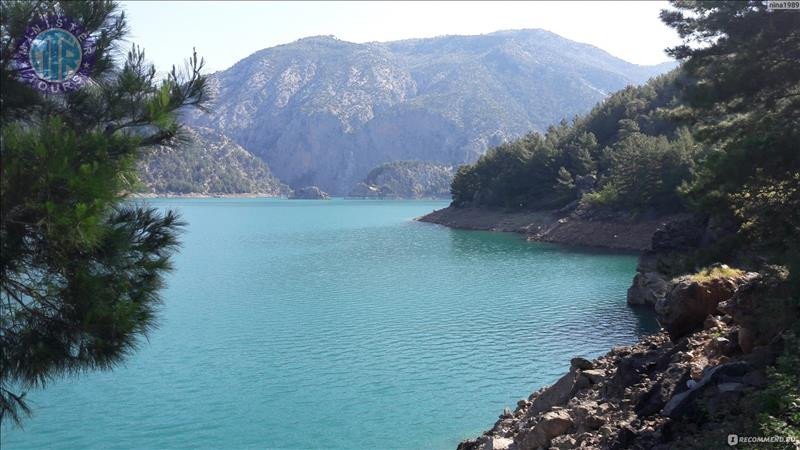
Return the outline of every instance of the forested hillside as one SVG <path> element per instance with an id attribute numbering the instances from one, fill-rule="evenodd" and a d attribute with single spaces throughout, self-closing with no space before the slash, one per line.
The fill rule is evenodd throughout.
<path id="1" fill-rule="evenodd" d="M 147 150 L 139 164 L 139 174 L 144 192 L 160 194 L 255 194 L 267 196 L 278 196 L 287 194 L 290 189 L 275 178 L 266 163 L 251 154 L 225 136 L 209 128 L 185 128 L 187 141 L 178 146 L 160 145 Z"/>
<path id="2" fill-rule="evenodd" d="M 696 161 L 703 153 L 703 147 L 695 142 L 689 130 L 672 117 L 673 110 L 681 105 L 680 79 L 682 74 L 677 70 L 659 77 L 642 86 L 628 87 L 612 95 L 587 114 L 572 121 L 549 127 L 545 134 L 533 132 L 522 138 L 491 150 L 474 164 L 460 167 L 452 186 L 453 201 L 456 206 L 466 205 L 515 208 L 559 208 L 581 198 L 589 204 L 640 210 L 656 209 L 667 213 L 682 208 L 684 203 L 677 190 L 682 183 L 690 178 Z"/>
<path id="3" fill-rule="evenodd" d="M 364 180 L 356 185 L 350 193 L 351 197 L 405 198 L 445 198 L 450 196 L 449 188 L 454 176 L 454 168 L 450 166 L 422 161 L 397 161 L 383 164 L 371 170 Z"/>

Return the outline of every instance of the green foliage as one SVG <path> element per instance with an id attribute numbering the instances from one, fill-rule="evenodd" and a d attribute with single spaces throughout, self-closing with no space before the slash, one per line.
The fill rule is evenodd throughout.
<path id="1" fill-rule="evenodd" d="M 549 128 L 544 136 L 535 133 L 517 141 L 502 145 L 488 152 L 473 165 L 463 168 L 456 177 L 457 187 L 453 191 L 454 205 L 459 206 L 468 204 L 517 208 L 546 208 L 559 207 L 573 201 L 581 194 L 588 203 L 616 208 L 654 209 L 672 211 L 684 207 L 677 191 L 681 184 L 690 179 L 698 149 L 688 131 L 678 126 L 665 110 L 678 104 L 678 72 L 652 79 L 646 86 L 627 88 L 611 96 L 585 116 L 578 118 L 571 124 L 565 122 Z M 579 178 L 597 174 L 600 186 L 583 186 L 581 193 Z"/>
<path id="2" fill-rule="evenodd" d="M 688 132 L 680 132 L 678 138 L 671 142 L 664 136 L 653 137 L 635 131 L 604 150 L 600 164 L 605 168 L 601 191 L 608 190 L 606 204 L 611 206 L 636 209 L 656 208 L 661 211 L 678 210 L 682 205 L 678 190 L 682 183 L 690 179 L 694 163 L 695 149 L 691 136 Z"/>
<path id="3" fill-rule="evenodd" d="M 171 212 L 163 214 L 127 203 L 123 194 L 136 184 L 135 163 L 142 146 L 162 143 L 177 134 L 176 112 L 184 106 L 204 107 L 207 97 L 204 78 L 199 74 L 203 63 L 193 56 L 185 74 L 173 71 L 160 83 L 139 49 L 132 49 L 119 67 L 114 50 L 127 30 L 116 3 L 103 1 L 42 2 L 2 2 L 2 50 L 0 64 L 2 139 L 0 146 L 0 246 L 0 420 L 20 421 L 30 410 L 21 391 L 41 385 L 58 376 L 86 370 L 112 367 L 136 346 L 138 337 L 154 326 L 163 274 L 169 269 L 169 258 L 176 247 L 181 221 Z M 37 16 L 65 14 L 82 23 L 97 40 L 97 62 L 92 71 L 93 82 L 76 92 L 59 96 L 44 96 L 16 80 L 10 57 L 26 25 Z"/>
<path id="4" fill-rule="evenodd" d="M 769 384 L 762 394 L 762 410 L 758 416 L 760 434 L 800 438 L 800 326 L 796 320 L 800 303 L 800 184 L 800 64 L 800 16 L 792 11 L 768 11 L 765 2 L 701 2 L 673 1 L 674 10 L 661 12 L 663 21 L 677 30 L 686 43 L 669 50 L 673 55 L 686 60 L 683 68 L 691 82 L 686 84 L 686 105 L 677 112 L 683 120 L 692 121 L 697 139 L 714 150 L 700 161 L 697 174 L 683 190 L 699 209 L 723 216 L 735 216 L 741 223 L 739 234 L 747 246 L 761 251 L 773 260 L 789 266 L 788 293 L 776 299 L 768 297 L 761 299 L 760 307 L 768 311 L 757 318 L 761 329 L 780 329 L 787 321 L 793 329 L 783 333 L 784 352 L 769 374 Z M 787 444 L 782 448 L 794 448 L 794 444 Z"/>
<path id="5" fill-rule="evenodd" d="M 784 341 L 785 348 L 783 354 L 779 357 L 775 366 L 769 369 L 768 376 L 769 385 L 760 393 L 761 409 L 758 415 L 759 432 L 764 436 L 783 436 L 793 438 L 796 442 L 800 442 L 800 340 L 798 336 L 800 332 L 800 326 L 796 326 L 792 333 L 788 333 Z M 790 449 L 795 447 L 788 443 L 784 448 Z"/>
<path id="6" fill-rule="evenodd" d="M 684 68 L 691 83 L 686 83 L 686 106 L 679 111 L 683 119 L 694 123 L 697 139 L 715 149 L 700 164 L 697 175 L 687 187 L 686 193 L 699 208 L 724 215 L 734 215 L 743 222 L 742 235 L 750 242 L 783 255 L 784 262 L 790 263 L 799 250 L 797 242 L 800 238 L 800 122 L 800 45 L 800 15 L 782 10 L 770 11 L 763 2 L 681 2 L 673 2 L 676 10 L 662 12 L 662 20 L 677 30 L 686 43 L 669 50 L 673 55 L 686 60 Z M 691 46 L 692 41 L 706 45 Z"/>
<path id="7" fill-rule="evenodd" d="M 425 198 L 433 197 L 438 198 L 447 197 L 450 191 L 454 173 L 454 167 L 434 162 L 415 160 L 405 160 L 385 163 L 373 168 L 353 193 L 358 194 L 359 186 L 368 186 L 376 191 L 378 197 Z"/>

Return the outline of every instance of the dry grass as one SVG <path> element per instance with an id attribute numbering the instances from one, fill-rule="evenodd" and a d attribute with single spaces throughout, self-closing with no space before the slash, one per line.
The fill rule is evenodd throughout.
<path id="1" fill-rule="evenodd" d="M 718 266 L 703 268 L 698 272 L 689 276 L 689 280 L 697 282 L 707 282 L 715 279 L 737 277 L 741 276 L 745 274 L 743 270 L 732 268 L 726 265 Z"/>

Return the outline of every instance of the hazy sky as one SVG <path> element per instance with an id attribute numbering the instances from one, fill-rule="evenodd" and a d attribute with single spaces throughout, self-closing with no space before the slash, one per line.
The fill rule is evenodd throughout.
<path id="1" fill-rule="evenodd" d="M 333 35 L 340 39 L 353 42 L 383 41 L 454 34 L 481 34 L 505 29 L 542 28 L 576 41 L 592 44 L 618 57 L 637 64 L 653 64 L 669 60 L 662 50 L 679 42 L 676 33 L 661 23 L 657 13 L 668 5 L 663 1 L 579 2 L 331 2 L 295 2 L 127 1 L 122 3 L 128 15 L 131 31 L 130 40 L 142 46 L 160 71 L 166 70 L 174 63 L 180 64 L 190 54 L 193 46 L 206 59 L 208 71 L 222 70 L 260 49 L 289 42 L 311 35 Z"/>

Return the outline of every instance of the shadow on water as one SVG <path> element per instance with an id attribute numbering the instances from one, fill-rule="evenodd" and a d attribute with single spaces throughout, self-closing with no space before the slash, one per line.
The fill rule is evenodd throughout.
<path id="1" fill-rule="evenodd" d="M 629 306 L 628 307 L 637 320 L 637 328 L 636 332 L 641 336 L 652 334 L 659 331 L 660 327 L 655 314 L 652 308 L 643 306 Z"/>
<path id="2" fill-rule="evenodd" d="M 527 242 L 524 237 L 516 233 L 504 232 L 448 229 L 452 253 L 457 259 L 471 260 L 479 257 L 484 259 L 488 255 L 500 258 L 512 258 L 531 259 L 532 264 L 544 256 L 550 261 L 561 260 L 582 260 L 586 257 L 598 257 L 592 269 L 597 275 L 607 273 L 611 279 L 621 271 L 629 272 L 632 280 L 635 273 L 636 261 L 639 252 L 632 251 L 573 246 L 551 243 Z M 587 326 L 603 329 L 615 326 L 612 318 L 622 310 L 632 319 L 633 331 L 639 337 L 657 332 L 660 328 L 652 308 L 627 305 L 626 299 L 622 293 L 618 298 L 613 298 L 611 303 L 598 305 L 594 310 L 586 311 L 584 319 Z"/>

